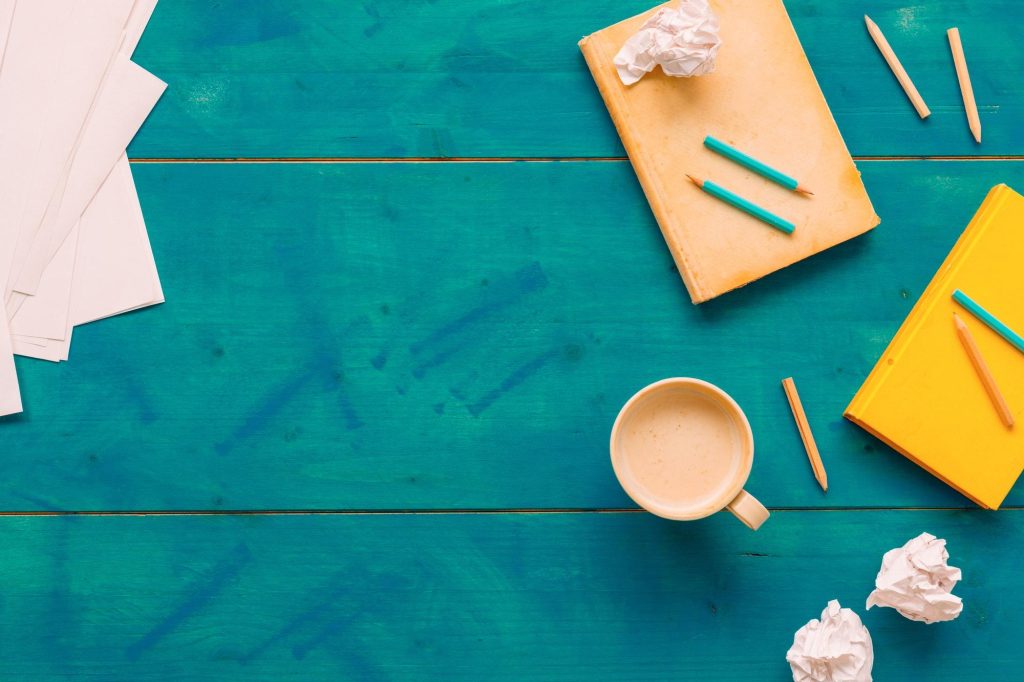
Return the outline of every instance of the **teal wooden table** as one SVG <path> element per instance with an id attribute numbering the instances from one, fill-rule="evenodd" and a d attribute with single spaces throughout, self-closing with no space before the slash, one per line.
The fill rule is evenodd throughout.
<path id="1" fill-rule="evenodd" d="M 581 36 L 648 7 L 647 0 L 344 3 L 328 0 L 162 0 L 136 57 L 169 84 L 169 90 L 129 150 L 168 303 L 77 330 L 69 364 L 19 360 L 26 414 L 0 420 L 0 678 L 7 680 L 787 680 L 785 655 L 794 631 L 835 598 L 861 613 L 875 640 L 877 680 L 1018 679 L 1024 656 L 1015 640 L 1024 625 L 1015 556 L 1024 545 L 1024 488 L 1017 486 L 1001 512 L 983 512 L 840 417 L 844 408 L 992 184 L 1024 187 L 1023 7 L 1015 0 L 903 4 L 895 0 L 787 0 L 793 21 L 883 223 L 872 233 L 700 307 L 691 306 L 575 43 Z M 759 448 L 749 486 L 774 512 L 756 535 L 725 516 L 680 525 L 638 511 L 614 482 L 606 437 L 620 404 L 642 385 L 674 374 L 698 376 L 723 386 L 745 407 Z M 924 530 L 948 539 L 953 563 L 963 568 L 964 615 L 952 623 L 924 627 L 887 610 L 862 610 L 883 553 Z M 795 376 L 830 475 L 827 496 L 814 482 L 778 382 Z M 862 27 L 865 11 L 883 28 L 934 112 L 926 122 L 918 119 Z M 980 148 L 970 138 L 944 31 L 952 24 L 961 27 L 985 132 Z"/>

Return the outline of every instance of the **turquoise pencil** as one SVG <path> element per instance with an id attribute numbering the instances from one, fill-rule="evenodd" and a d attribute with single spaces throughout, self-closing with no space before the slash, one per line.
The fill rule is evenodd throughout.
<path id="1" fill-rule="evenodd" d="M 709 149 L 739 164 L 788 189 L 806 194 L 814 194 L 804 187 L 794 178 L 774 169 L 762 162 L 727 144 L 709 135 L 704 139 L 704 145 Z"/>
<path id="2" fill-rule="evenodd" d="M 701 181 L 687 174 L 689 180 L 702 189 L 707 193 L 735 207 L 788 234 L 792 233 L 796 229 L 794 224 L 758 206 L 709 180 Z"/>
<path id="3" fill-rule="evenodd" d="M 956 289 L 952 295 L 953 299 L 973 315 L 1000 335 L 1020 351 L 1024 353 L 1024 338 L 1012 330 L 960 290 Z"/>

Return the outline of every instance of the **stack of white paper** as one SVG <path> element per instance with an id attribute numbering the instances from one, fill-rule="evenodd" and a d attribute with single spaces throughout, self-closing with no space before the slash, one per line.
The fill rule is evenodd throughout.
<path id="1" fill-rule="evenodd" d="M 156 0 L 0 0 L 0 283 L 4 283 L 4 313 L 0 315 L 0 416 L 23 410 L 12 354 L 54 361 L 68 360 L 72 327 L 163 301 L 162 291 L 125 150 L 167 85 L 129 59 L 156 5 Z"/>

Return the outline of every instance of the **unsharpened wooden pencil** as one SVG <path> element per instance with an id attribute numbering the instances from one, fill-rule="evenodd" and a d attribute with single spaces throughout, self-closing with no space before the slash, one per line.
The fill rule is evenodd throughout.
<path id="1" fill-rule="evenodd" d="M 784 389 L 800 435 L 809 459 L 815 479 L 826 493 L 828 489 L 827 475 L 812 433 L 798 393 L 792 377 L 787 377 L 781 382 Z"/>
<path id="2" fill-rule="evenodd" d="M 1002 422 L 1008 428 L 1012 428 L 1014 424 L 1014 418 L 987 364 L 967 326 L 957 314 L 953 313 L 954 321 L 959 338 L 970 360 Z"/>
<path id="3" fill-rule="evenodd" d="M 923 119 L 930 115 L 930 111 L 923 99 L 885 37 L 879 28 L 866 14 L 864 17 L 868 31 L 879 50 L 907 95 L 918 114 Z"/>
<path id="4" fill-rule="evenodd" d="M 970 77 L 958 28 L 948 28 L 947 35 L 950 45 L 967 118 L 971 132 L 977 143 L 981 143 L 981 125 Z"/>

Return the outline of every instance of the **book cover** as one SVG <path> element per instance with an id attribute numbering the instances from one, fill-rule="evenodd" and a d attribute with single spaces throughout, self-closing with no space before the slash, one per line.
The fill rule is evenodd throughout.
<path id="1" fill-rule="evenodd" d="M 1021 275 L 1020 258 L 1024 251 L 1024 198 L 1003 184 L 993 188 L 847 408 L 844 415 L 984 508 L 998 509 L 1024 468 L 1024 434 L 1019 424 L 1012 429 L 1004 426 L 956 333 L 953 318 L 954 312 L 966 323 L 1010 407 L 1016 422 L 1024 413 L 1024 354 L 953 301 L 952 294 L 958 288 L 1014 330 L 1024 330 L 1024 279 Z"/>
<path id="2" fill-rule="evenodd" d="M 592 34 L 580 42 L 581 49 L 693 302 L 704 302 L 867 231 L 879 223 L 858 172 L 835 123 L 781 0 L 711 0 L 711 6 L 720 19 L 722 44 L 713 74 L 690 78 L 668 77 L 657 68 L 632 86 L 622 85 L 612 61 L 626 41 L 658 7 Z M 806 184 L 816 194 L 808 197 L 792 192 L 702 147 L 705 136 L 712 135 Z M 687 181 L 686 174 L 711 179 L 798 226 L 792 235 L 784 234 L 702 192 Z"/>

